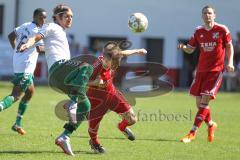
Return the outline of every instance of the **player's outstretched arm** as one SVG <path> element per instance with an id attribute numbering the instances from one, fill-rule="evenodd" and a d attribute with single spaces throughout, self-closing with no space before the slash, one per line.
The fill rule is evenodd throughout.
<path id="1" fill-rule="evenodd" d="M 228 72 L 233 72 L 234 70 L 233 60 L 234 52 L 233 45 L 231 41 L 230 43 L 226 44 L 226 52 L 228 60 L 228 64 L 227 64 L 226 68 Z"/>
<path id="2" fill-rule="evenodd" d="M 34 37 L 29 38 L 27 42 L 26 43 L 21 45 L 17 50 L 20 52 L 22 52 L 34 45 L 35 43 L 44 38 L 42 36 L 41 34 L 37 34 L 33 36 Z"/>
<path id="3" fill-rule="evenodd" d="M 134 49 L 130 50 L 124 50 L 119 53 L 122 54 L 124 56 L 129 56 L 135 54 L 143 55 L 147 54 L 147 51 L 144 49 Z"/>
<path id="4" fill-rule="evenodd" d="M 185 52 L 189 54 L 193 53 L 195 49 L 190 47 L 187 45 L 181 43 L 179 44 L 178 44 L 177 48 L 180 49 L 181 49 Z"/>

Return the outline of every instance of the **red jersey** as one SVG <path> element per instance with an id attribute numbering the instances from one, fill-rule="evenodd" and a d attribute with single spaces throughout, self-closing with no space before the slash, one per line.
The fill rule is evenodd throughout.
<path id="1" fill-rule="evenodd" d="M 97 60 L 92 64 L 94 65 L 92 65 L 94 69 L 92 74 L 90 78 L 90 82 L 92 80 L 94 80 L 98 78 L 99 75 L 103 81 L 107 84 L 106 88 L 103 89 L 106 90 L 113 90 L 114 88 L 114 86 L 112 80 L 112 74 L 113 74 L 110 69 L 104 69 L 102 63 L 103 56 L 99 56 Z"/>
<path id="2" fill-rule="evenodd" d="M 224 25 L 219 24 L 215 23 L 212 29 L 208 30 L 206 29 L 202 26 L 197 27 L 193 35 L 190 39 L 187 45 L 193 48 L 199 46 L 200 50 L 200 54 L 197 69 L 198 72 L 218 71 L 222 71 L 224 68 L 225 48 L 226 44 L 232 41 L 232 39 L 229 31 L 227 27 Z"/>

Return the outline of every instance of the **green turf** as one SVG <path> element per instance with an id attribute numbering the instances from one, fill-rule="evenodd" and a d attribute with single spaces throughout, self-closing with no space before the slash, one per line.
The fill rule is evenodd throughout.
<path id="1" fill-rule="evenodd" d="M 196 112 L 194 98 L 190 97 L 186 91 L 180 92 L 171 92 L 167 95 L 144 99 L 137 99 L 137 103 L 138 107 L 134 107 L 136 113 L 139 117 L 139 122 L 132 128 L 136 135 L 137 140 L 133 142 L 126 140 L 124 136 L 117 130 L 116 126 L 120 118 L 113 113 L 108 113 L 102 123 L 99 134 L 102 145 L 107 149 L 107 154 L 103 155 L 97 155 L 92 153 L 88 144 L 87 123 L 83 124 L 75 134 L 71 138 L 72 147 L 76 156 L 73 158 L 65 155 L 54 143 L 55 138 L 61 133 L 64 122 L 58 119 L 54 113 L 54 107 L 57 102 L 67 97 L 60 94 L 47 87 L 37 86 L 35 94 L 25 115 L 23 123 L 24 127 L 27 133 L 24 137 L 17 134 L 10 129 L 15 120 L 16 112 L 18 104 L 14 104 L 11 108 L 0 113 L 0 160 L 36 160 L 40 159 L 49 160 L 74 159 L 99 159 L 97 160 L 105 159 L 118 160 L 130 159 L 143 160 L 154 159 L 158 160 L 163 159 L 173 160 L 186 159 L 192 160 L 199 159 L 231 159 L 233 160 L 240 159 L 240 142 L 239 133 L 240 129 L 239 125 L 240 117 L 240 93 L 219 93 L 216 100 L 211 105 L 213 118 L 218 124 L 218 128 L 215 141 L 210 145 L 207 141 L 207 136 L 205 123 L 200 129 L 196 140 L 189 144 L 183 144 L 178 141 L 186 134 L 191 127 L 195 112 Z M 0 99 L 11 92 L 11 83 L 0 82 Z"/>

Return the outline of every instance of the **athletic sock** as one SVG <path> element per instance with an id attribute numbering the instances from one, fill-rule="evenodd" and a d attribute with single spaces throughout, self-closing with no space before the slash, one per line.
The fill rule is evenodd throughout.
<path id="1" fill-rule="evenodd" d="M 127 120 L 123 119 L 118 125 L 118 127 L 120 131 L 124 131 L 128 125 L 128 124 Z"/>
<path id="2" fill-rule="evenodd" d="M 64 127 L 65 129 L 62 134 L 63 135 L 70 137 L 72 135 L 73 131 L 75 131 L 80 125 L 84 120 L 87 120 L 87 117 L 90 110 L 90 103 L 88 99 L 87 98 L 85 99 L 79 103 L 78 102 L 77 113 L 77 123 L 74 123 L 70 122 L 65 124 Z"/>
<path id="3" fill-rule="evenodd" d="M 204 120 L 205 120 L 206 116 L 207 115 L 209 110 L 208 111 L 208 106 L 206 105 L 201 105 L 198 109 L 198 111 L 195 117 L 194 124 L 192 130 L 191 129 L 190 133 L 195 133 L 197 130 L 201 125 Z"/>
<path id="4" fill-rule="evenodd" d="M 19 104 L 18 113 L 16 119 L 16 124 L 19 126 L 23 125 L 22 124 L 22 119 L 25 112 L 27 108 L 28 104 L 24 102 L 21 101 Z"/>
<path id="5" fill-rule="evenodd" d="M 6 96 L 0 103 L 0 111 L 4 110 L 10 107 L 14 102 L 14 97 L 12 96 Z"/>
<path id="6" fill-rule="evenodd" d="M 77 119 L 78 123 L 84 122 L 83 121 L 88 119 L 88 117 L 91 106 L 90 102 L 88 98 L 85 98 L 85 99 L 78 103 L 77 106 L 78 106 L 77 109 Z"/>
<path id="7" fill-rule="evenodd" d="M 69 137 L 72 135 L 72 132 L 66 129 L 65 129 L 62 134 Z"/>
<path id="8" fill-rule="evenodd" d="M 89 131 L 89 135 L 93 144 L 100 144 L 97 133 L 89 128 L 88 133 Z"/>
<path id="9" fill-rule="evenodd" d="M 197 131 L 198 127 L 194 125 L 193 124 L 192 130 L 191 128 L 190 133 L 194 134 L 195 135 Z"/>
<path id="10" fill-rule="evenodd" d="M 212 121 L 210 108 L 208 108 L 208 112 L 206 117 L 204 121 L 205 121 L 205 122 L 209 127 L 213 125 L 213 121 Z"/>

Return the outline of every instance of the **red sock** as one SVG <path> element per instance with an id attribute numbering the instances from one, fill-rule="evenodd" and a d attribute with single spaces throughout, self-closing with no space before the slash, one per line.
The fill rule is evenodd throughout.
<path id="1" fill-rule="evenodd" d="M 88 129 L 89 135 L 91 139 L 94 144 L 100 144 L 99 141 L 97 133 L 93 131 L 90 131 L 90 129 L 89 130 Z"/>
<path id="2" fill-rule="evenodd" d="M 100 118 L 94 119 L 89 121 L 89 127 L 88 132 L 91 139 L 94 144 L 100 144 L 98 137 L 98 131 L 101 119 L 103 118 L 101 116 Z"/>
<path id="3" fill-rule="evenodd" d="M 124 131 L 127 126 L 128 126 L 128 122 L 124 119 L 118 124 L 118 127 L 120 131 Z"/>
<path id="4" fill-rule="evenodd" d="M 208 109 L 207 107 L 202 108 L 204 107 L 199 107 L 198 111 L 195 117 L 194 126 L 198 128 L 200 127 L 202 123 L 205 119 L 207 115 L 209 110 Z M 194 131 L 189 131 L 192 132 L 196 132 Z"/>
<path id="5" fill-rule="evenodd" d="M 208 124 L 212 119 L 211 116 L 210 108 L 208 108 L 208 112 L 204 121 L 206 121 L 204 122 Z"/>

